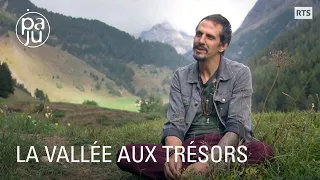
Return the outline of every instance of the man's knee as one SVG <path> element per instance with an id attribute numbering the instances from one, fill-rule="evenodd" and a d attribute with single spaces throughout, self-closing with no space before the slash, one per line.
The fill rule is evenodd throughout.
<path id="1" fill-rule="evenodd" d="M 124 155 L 128 155 L 130 159 L 132 150 L 132 146 L 133 148 L 134 144 L 129 144 L 125 146 L 122 146 L 118 151 L 116 157 L 116 163 L 119 168 L 124 170 L 127 169 L 128 166 L 130 166 L 130 162 L 128 162 L 126 158 L 123 158 L 119 159 L 120 153 L 123 156 Z M 125 153 L 127 152 L 129 154 L 127 154 Z M 125 152 L 122 151 L 127 151 Z"/>
<path id="2" fill-rule="evenodd" d="M 134 174 L 140 177 L 146 177 L 150 179 L 164 179 L 164 175 L 163 171 L 165 159 L 165 152 L 160 146 L 156 146 L 148 144 L 129 144 L 122 147 L 118 150 L 116 157 L 116 164 L 121 170 L 129 172 Z M 140 160 L 142 162 L 136 162 Z M 156 161 L 154 162 L 153 157 Z M 154 149 L 154 153 L 153 150 L 151 150 Z M 118 161 L 119 158 L 119 163 Z"/>
<path id="3" fill-rule="evenodd" d="M 274 160 L 274 151 L 272 147 L 268 145 L 263 142 L 258 141 L 256 142 L 251 142 L 246 145 L 248 148 L 248 163 L 251 164 L 260 164 L 269 161 L 269 162 L 273 162 Z"/>

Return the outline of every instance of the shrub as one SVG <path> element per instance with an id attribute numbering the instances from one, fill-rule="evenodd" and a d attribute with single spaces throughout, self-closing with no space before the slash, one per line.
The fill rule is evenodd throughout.
<path id="1" fill-rule="evenodd" d="M 163 108 L 162 106 L 163 106 L 161 102 L 161 98 L 158 96 L 151 94 L 148 99 L 143 99 L 142 102 L 140 110 L 140 112 L 145 113 L 157 112 L 161 112 Z"/>
<path id="2" fill-rule="evenodd" d="M 63 85 L 59 83 L 56 83 L 56 87 L 59 89 L 62 89 L 63 87 Z"/>
<path id="3" fill-rule="evenodd" d="M 82 103 L 85 105 L 98 106 L 98 103 L 93 100 L 89 101 L 91 100 L 86 100 Z"/>
<path id="4" fill-rule="evenodd" d="M 77 83 L 76 88 L 82 92 L 86 91 L 85 90 L 83 86 L 79 84 L 78 85 Z"/>
<path id="5" fill-rule="evenodd" d="M 97 82 L 95 86 L 96 91 L 97 90 L 100 90 L 101 88 L 101 82 Z"/>
<path id="6" fill-rule="evenodd" d="M 58 110 L 53 110 L 52 113 L 53 117 L 57 118 L 61 118 L 65 117 L 65 112 L 66 111 L 60 110 L 56 109 Z"/>
<path id="7" fill-rule="evenodd" d="M 41 90 L 37 88 L 36 87 L 35 93 L 35 97 L 38 99 L 43 100 L 45 95 L 44 96 L 44 92 Z"/>
<path id="8" fill-rule="evenodd" d="M 34 94 L 36 98 L 42 101 L 49 102 L 49 99 L 47 94 L 46 94 L 41 90 L 37 88 L 36 89 Z"/>

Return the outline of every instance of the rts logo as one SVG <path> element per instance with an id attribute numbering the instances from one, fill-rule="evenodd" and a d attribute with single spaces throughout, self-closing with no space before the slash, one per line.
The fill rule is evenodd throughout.
<path id="1" fill-rule="evenodd" d="M 41 13 L 35 12 L 28 12 L 24 14 L 23 14 L 18 20 L 16 24 L 16 35 L 18 39 L 23 45 L 31 48 L 35 48 L 40 46 L 44 44 L 47 40 L 49 38 L 50 32 L 50 26 L 48 20 Z M 29 11 L 29 9 L 26 10 Z M 19 38 L 22 37 L 24 38 Z"/>
<path id="2" fill-rule="evenodd" d="M 312 7 L 295 7 L 294 10 L 294 14 L 295 12 L 294 17 L 296 19 L 312 19 Z"/>

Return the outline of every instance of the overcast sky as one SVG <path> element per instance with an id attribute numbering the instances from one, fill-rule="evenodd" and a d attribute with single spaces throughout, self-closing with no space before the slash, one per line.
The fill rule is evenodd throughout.
<path id="1" fill-rule="evenodd" d="M 81 17 L 91 19 L 97 19 L 110 25 L 134 35 L 138 34 L 142 31 L 150 29 L 154 25 L 165 21 L 170 23 L 175 29 L 184 31 L 190 35 L 194 35 L 194 30 L 198 22 L 204 17 L 210 14 L 214 14 L 219 13 L 226 17 L 231 22 L 233 32 L 239 27 L 247 14 L 256 2 L 258 0 L 53 0 L 31 0 L 36 6 L 44 8 L 51 11 L 75 17 Z"/>

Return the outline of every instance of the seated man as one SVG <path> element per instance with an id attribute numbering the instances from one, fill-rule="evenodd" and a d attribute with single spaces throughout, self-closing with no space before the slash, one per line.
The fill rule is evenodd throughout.
<path id="1" fill-rule="evenodd" d="M 193 45 L 193 56 L 196 62 L 176 70 L 173 77 L 170 91 L 169 102 L 169 106 L 167 114 L 168 121 L 163 125 L 163 136 L 161 141 L 162 145 L 171 146 L 169 160 L 167 163 L 166 159 L 167 153 L 165 148 L 160 145 L 158 145 L 153 154 L 158 162 L 151 161 L 138 163 L 130 162 L 124 159 L 116 164 L 123 170 L 131 172 L 140 176 L 152 179 L 180 179 L 183 168 L 187 171 L 202 172 L 208 172 L 209 168 L 210 160 L 206 162 L 182 160 L 181 156 L 176 156 L 183 148 L 174 148 L 184 146 L 184 154 L 191 153 L 187 151 L 187 146 L 195 146 L 198 148 L 193 149 L 194 160 L 201 156 L 198 151 L 199 147 L 204 145 L 208 147 L 219 146 L 223 150 L 219 152 L 217 148 L 212 151 L 207 152 L 216 159 L 224 153 L 227 146 L 237 147 L 242 143 L 247 149 L 247 164 L 258 164 L 272 159 L 274 155 L 273 149 L 267 145 L 254 139 L 252 131 L 252 125 L 250 116 L 251 110 L 252 80 L 250 70 L 248 67 L 240 63 L 226 59 L 223 55 L 231 40 L 231 26 L 228 20 L 222 16 L 217 14 L 205 17 L 201 20 L 196 28 L 196 32 Z M 129 154 L 133 146 L 135 146 L 136 152 L 140 152 L 140 146 L 152 146 L 145 144 L 126 145 Z M 140 156 L 140 153 L 136 153 L 136 156 Z"/>

